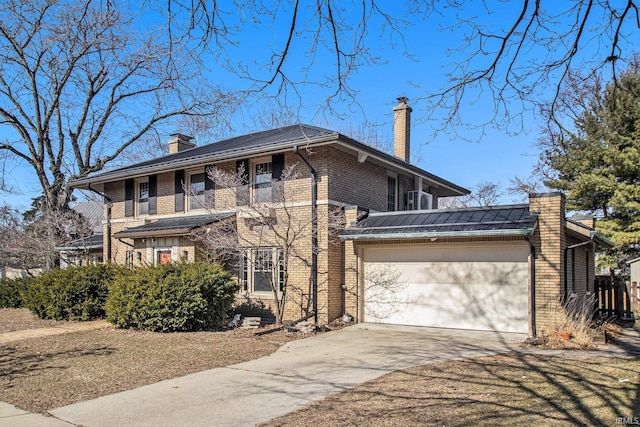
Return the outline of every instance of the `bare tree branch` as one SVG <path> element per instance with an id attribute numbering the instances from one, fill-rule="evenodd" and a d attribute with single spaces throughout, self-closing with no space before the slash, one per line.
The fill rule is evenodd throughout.
<path id="1" fill-rule="evenodd" d="M 136 11 L 126 9 L 126 5 L 85 0 L 73 3 L 51 0 L 37 0 L 26 2 L 11 0 L 0 5 L 0 127 L 3 131 L 0 150 L 25 161 L 37 175 L 47 206 L 53 209 L 64 208 L 70 199 L 69 180 L 102 170 L 147 134 L 169 124 L 171 119 L 183 116 L 215 117 L 230 108 L 229 96 L 207 82 L 200 71 L 199 62 L 182 40 L 173 45 L 164 34 L 145 28 Z"/>

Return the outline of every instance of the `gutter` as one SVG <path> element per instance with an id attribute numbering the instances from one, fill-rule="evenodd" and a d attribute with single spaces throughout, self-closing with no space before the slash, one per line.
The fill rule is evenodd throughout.
<path id="1" fill-rule="evenodd" d="M 601 234 L 595 231 L 591 231 L 591 240 L 592 240 L 601 245 L 610 248 L 616 247 L 615 243 L 614 243 L 607 238 Z"/>
<path id="2" fill-rule="evenodd" d="M 341 235 L 338 237 L 342 240 L 375 240 L 398 239 L 434 238 L 461 237 L 478 237 L 501 236 L 526 236 L 532 233 L 532 229 L 527 228 L 525 229 L 499 230 L 485 230 L 449 232 L 425 232 L 403 233 L 364 234 L 346 235 Z"/>
<path id="3" fill-rule="evenodd" d="M 103 203 L 107 205 L 106 222 L 106 231 L 105 236 L 103 240 L 103 245 L 106 249 L 106 259 L 109 264 L 112 256 L 111 241 L 111 218 L 112 200 L 103 193 L 91 188 L 91 183 L 87 183 L 87 189 L 103 197 Z"/>
<path id="4" fill-rule="evenodd" d="M 312 203 L 311 207 L 312 211 L 312 251 L 311 274 L 309 279 L 312 290 L 313 305 L 312 311 L 307 318 L 311 317 L 313 315 L 315 324 L 318 325 L 318 231 L 317 208 L 317 178 L 316 171 L 302 155 L 298 152 L 298 146 L 294 146 L 293 151 L 307 166 L 311 175 L 311 193 Z"/>

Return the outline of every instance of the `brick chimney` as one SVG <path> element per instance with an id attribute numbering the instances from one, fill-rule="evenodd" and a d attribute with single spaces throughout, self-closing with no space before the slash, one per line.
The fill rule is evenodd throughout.
<path id="1" fill-rule="evenodd" d="M 169 142 L 169 154 L 173 154 L 189 149 L 196 147 L 195 143 L 191 142 L 193 139 L 193 137 L 188 136 L 178 133 L 169 135 L 173 138 Z"/>
<path id="2" fill-rule="evenodd" d="M 406 162 L 410 162 L 410 118 L 412 110 L 407 104 L 408 98 L 404 97 L 399 97 L 398 99 L 399 104 L 393 108 L 394 112 L 394 124 L 393 128 L 394 132 L 394 156 L 406 161 Z"/>

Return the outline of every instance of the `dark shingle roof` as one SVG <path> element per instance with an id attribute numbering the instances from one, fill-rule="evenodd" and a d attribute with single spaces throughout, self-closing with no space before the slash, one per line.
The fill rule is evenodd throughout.
<path id="1" fill-rule="evenodd" d="M 98 233 L 88 237 L 74 240 L 64 245 L 56 248 L 59 250 L 82 250 L 97 249 L 103 246 L 103 233 Z"/>
<path id="2" fill-rule="evenodd" d="M 193 216 L 185 216 L 173 218 L 163 219 L 147 224 L 138 227 L 128 228 L 114 234 L 114 237 L 125 238 L 139 238 L 156 235 L 166 235 L 185 234 L 200 227 L 228 218 L 235 216 L 235 213 L 222 213 L 218 214 Z"/>
<path id="3" fill-rule="evenodd" d="M 88 177 L 75 180 L 70 183 L 72 187 L 85 187 L 89 184 L 110 182 L 122 179 L 201 165 L 205 165 L 220 161 L 256 155 L 272 151 L 289 149 L 298 145 L 317 144 L 329 141 L 340 142 L 356 150 L 364 152 L 421 176 L 426 177 L 443 186 L 441 196 L 452 196 L 468 194 L 468 190 L 453 183 L 430 173 L 418 167 L 331 130 L 303 124 L 297 124 L 290 126 L 244 135 L 194 148 Z"/>
<path id="4" fill-rule="evenodd" d="M 509 205 L 503 206 L 455 209 L 393 212 L 387 213 L 375 213 L 360 221 L 356 225 L 346 229 L 340 236 L 344 239 L 375 239 L 388 238 L 425 237 L 482 235 L 527 234 L 531 232 L 537 220 L 537 216 L 529 211 L 528 205 Z"/>
<path id="5" fill-rule="evenodd" d="M 174 169 L 186 166 L 192 166 L 204 162 L 211 162 L 243 155 L 248 152 L 259 149 L 265 151 L 276 148 L 282 145 L 287 146 L 314 140 L 322 137 L 337 136 L 337 132 L 309 125 L 299 124 L 240 136 L 200 146 L 128 166 L 89 177 L 73 181 L 72 185 L 77 186 L 92 182 L 106 182 L 141 173 L 147 173 L 165 168 Z"/>

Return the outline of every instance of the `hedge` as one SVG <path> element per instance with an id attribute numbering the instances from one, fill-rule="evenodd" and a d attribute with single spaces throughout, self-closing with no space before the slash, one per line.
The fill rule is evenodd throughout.
<path id="1" fill-rule="evenodd" d="M 85 321 L 105 317 L 105 305 L 109 286 L 116 276 L 128 276 L 129 270 L 123 267 L 110 264 L 93 265 L 54 270 L 32 278 L 24 295 L 24 306 L 38 316 L 47 319 Z"/>
<path id="2" fill-rule="evenodd" d="M 205 263 L 175 263 L 136 269 L 130 275 L 116 278 L 110 290 L 106 305 L 107 320 L 118 327 L 125 328 L 140 329 L 157 332 L 171 332 L 209 330 L 221 327 L 234 301 L 238 286 L 229 273 L 223 270 L 221 266 Z"/>
<path id="3" fill-rule="evenodd" d="M 16 278 L 14 279 L 4 279 L 0 280 L 0 308 L 19 308 L 23 307 L 23 296 L 26 291 L 31 278 Z"/>

